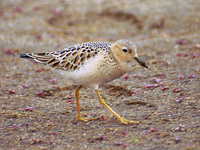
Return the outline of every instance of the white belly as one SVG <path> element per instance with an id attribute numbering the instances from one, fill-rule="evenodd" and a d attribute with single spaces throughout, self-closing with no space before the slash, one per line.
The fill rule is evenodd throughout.
<path id="1" fill-rule="evenodd" d="M 99 56 L 99 54 L 97 57 L 91 58 L 85 62 L 86 63 L 77 70 L 73 71 L 69 71 L 57 70 L 68 79 L 71 80 L 77 84 L 88 87 L 92 87 L 96 89 L 98 89 L 99 85 L 113 80 L 120 77 L 124 74 L 126 73 L 126 69 L 125 69 L 120 66 L 115 62 L 111 64 L 112 63 L 107 63 L 107 61 L 104 61 L 103 56 Z"/>

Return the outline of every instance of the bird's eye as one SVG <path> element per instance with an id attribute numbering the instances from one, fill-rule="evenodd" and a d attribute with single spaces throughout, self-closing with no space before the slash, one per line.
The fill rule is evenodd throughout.
<path id="1" fill-rule="evenodd" d="M 122 49 L 122 51 L 126 53 L 127 52 L 129 51 L 126 49 Z"/>

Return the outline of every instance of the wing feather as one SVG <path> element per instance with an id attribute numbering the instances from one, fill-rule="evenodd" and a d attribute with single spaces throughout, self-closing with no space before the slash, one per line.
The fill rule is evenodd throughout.
<path id="1" fill-rule="evenodd" d="M 86 60 L 97 55 L 98 55 L 101 50 L 110 50 L 111 43 L 103 42 L 87 42 L 89 43 L 84 43 L 77 45 L 69 47 L 69 48 L 57 51 L 42 53 L 32 53 L 20 54 L 19 57 L 22 58 L 33 59 L 38 62 L 44 64 L 51 66 L 53 68 L 65 70 L 70 71 L 72 71 L 80 68 L 80 66 L 84 64 Z"/>

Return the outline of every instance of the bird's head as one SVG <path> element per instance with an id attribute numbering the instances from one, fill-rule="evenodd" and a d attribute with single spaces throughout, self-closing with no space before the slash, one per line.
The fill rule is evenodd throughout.
<path id="1" fill-rule="evenodd" d="M 118 61 L 125 62 L 129 62 L 135 60 L 143 67 L 149 68 L 148 67 L 140 58 L 139 58 L 137 53 L 137 49 L 136 45 L 132 42 L 127 40 L 122 39 L 117 41 L 111 45 L 111 51 L 113 52 L 114 56 Z"/>

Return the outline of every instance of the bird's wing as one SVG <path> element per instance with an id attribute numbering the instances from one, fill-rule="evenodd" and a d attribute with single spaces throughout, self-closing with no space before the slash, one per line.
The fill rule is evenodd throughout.
<path id="1" fill-rule="evenodd" d="M 105 50 L 105 51 L 110 50 L 110 45 L 112 44 L 105 42 L 86 42 L 88 43 L 83 43 L 78 45 L 72 46 L 68 48 L 62 50 L 50 52 L 42 53 L 32 53 L 20 54 L 19 57 L 22 58 L 34 59 L 37 62 L 51 66 L 52 68 L 65 70 L 70 71 L 72 71 L 80 68 L 80 66 L 84 64 L 86 60 L 99 54 L 100 51 Z"/>

